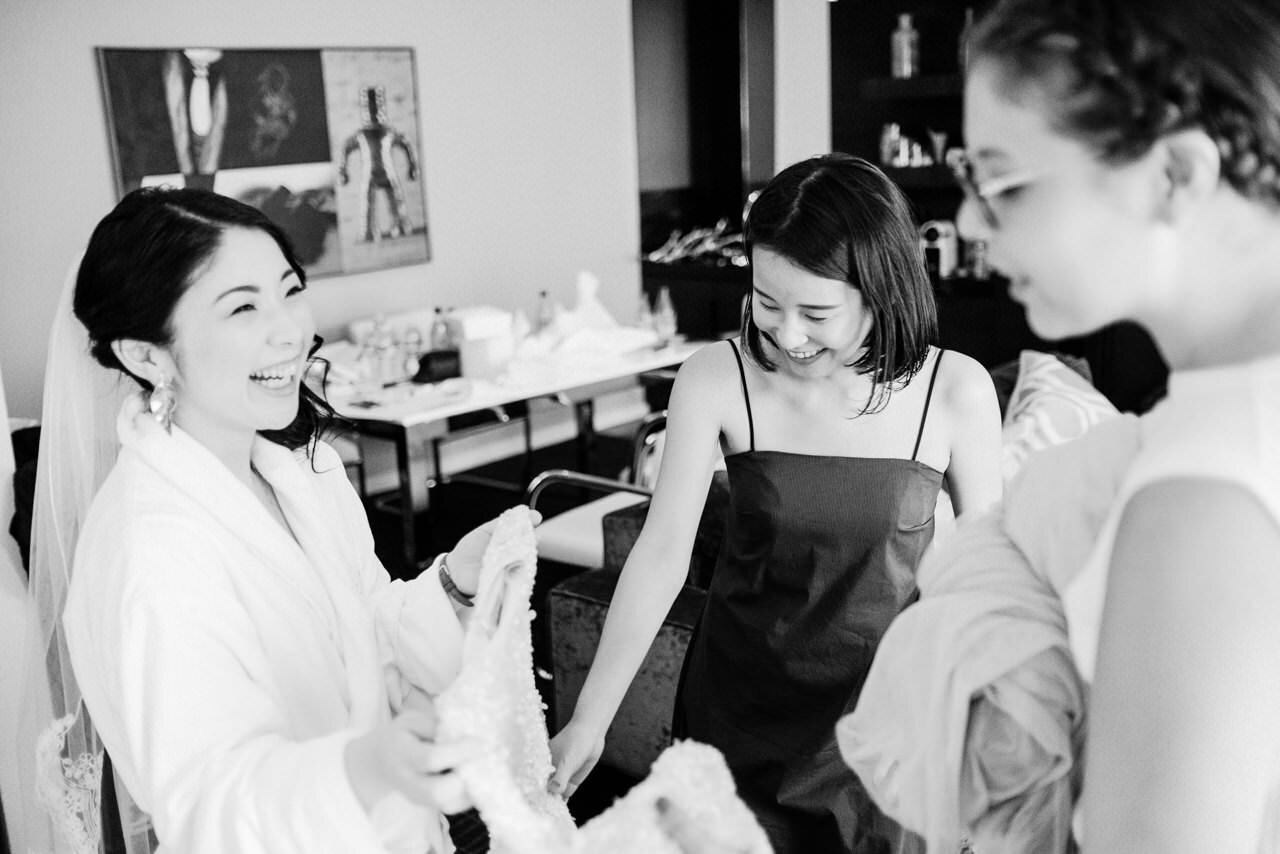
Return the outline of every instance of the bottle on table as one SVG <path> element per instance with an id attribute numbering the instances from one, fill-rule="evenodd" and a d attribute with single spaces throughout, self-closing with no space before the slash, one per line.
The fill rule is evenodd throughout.
<path id="1" fill-rule="evenodd" d="M 637 328 L 647 330 L 655 328 L 655 320 L 649 296 L 647 292 L 642 289 L 640 293 L 636 321 Z"/>
<path id="2" fill-rule="evenodd" d="M 404 362 L 400 348 L 400 343 L 395 332 L 381 315 L 376 319 L 370 340 L 370 345 L 374 367 L 374 378 L 380 383 L 396 382 L 403 379 Z"/>
<path id="3" fill-rule="evenodd" d="M 447 336 L 447 349 L 452 350 L 458 350 L 461 345 L 462 337 L 460 325 L 455 313 L 455 306 L 449 306 L 444 311 L 444 319 Z"/>
<path id="4" fill-rule="evenodd" d="M 660 342 L 665 345 L 669 343 L 675 338 L 677 329 L 677 316 L 668 287 L 663 285 L 659 290 L 654 311 L 654 327 Z"/>
<path id="5" fill-rule="evenodd" d="M 421 330 L 416 326 L 411 325 L 406 328 L 402 337 L 401 346 L 404 362 L 405 375 L 411 377 L 417 373 L 419 366 L 419 362 L 425 350 L 424 340 Z"/>
<path id="6" fill-rule="evenodd" d="M 434 310 L 434 314 L 430 330 L 430 346 L 432 351 L 440 351 L 450 349 L 450 332 L 442 308 L 438 306 Z"/>
<path id="7" fill-rule="evenodd" d="M 555 318 L 555 311 L 547 290 L 539 291 L 538 305 L 535 320 L 535 334 L 540 334 L 549 330 L 554 326 Z"/>

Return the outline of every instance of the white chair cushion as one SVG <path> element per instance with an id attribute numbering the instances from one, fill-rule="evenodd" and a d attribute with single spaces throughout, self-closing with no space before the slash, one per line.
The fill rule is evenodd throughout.
<path id="1" fill-rule="evenodd" d="M 626 492 L 610 494 L 547 519 L 535 529 L 539 558 L 594 569 L 602 567 L 604 551 L 602 521 L 605 514 L 649 500 L 644 496 Z"/>

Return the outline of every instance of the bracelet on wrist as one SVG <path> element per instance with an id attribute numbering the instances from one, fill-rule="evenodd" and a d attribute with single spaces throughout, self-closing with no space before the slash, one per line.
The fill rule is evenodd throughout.
<path id="1" fill-rule="evenodd" d="M 458 587 L 448 569 L 447 553 L 441 557 L 438 570 L 438 577 L 441 585 L 449 597 L 464 607 L 474 607 L 474 594 L 467 594 Z"/>

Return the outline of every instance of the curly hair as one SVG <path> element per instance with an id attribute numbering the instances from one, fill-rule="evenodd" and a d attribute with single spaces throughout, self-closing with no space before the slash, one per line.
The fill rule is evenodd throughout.
<path id="1" fill-rule="evenodd" d="M 1165 134 L 1192 127 L 1202 128 L 1219 146 L 1223 179 L 1241 195 L 1280 210 L 1280 4 L 1265 0 L 1000 0 L 974 28 L 971 56 L 996 60 L 1010 85 L 1039 84 L 1055 97 L 1054 129 L 1088 145 L 1105 162 L 1124 163 L 1142 156 Z"/>
<path id="2" fill-rule="evenodd" d="M 909 204 L 897 186 L 869 161 L 848 154 L 832 153 L 795 163 L 775 175 L 751 205 L 744 227 L 748 255 L 755 247 L 767 248 L 815 275 L 844 282 L 859 291 L 872 321 L 862 353 L 848 368 L 871 377 L 877 389 L 859 415 L 882 410 L 893 391 L 906 385 L 919 371 L 938 336 L 935 299 L 925 268 Z M 767 372 L 777 369 L 762 343 L 763 334 L 753 320 L 753 297 L 749 294 L 743 309 L 742 333 L 748 355 Z"/>

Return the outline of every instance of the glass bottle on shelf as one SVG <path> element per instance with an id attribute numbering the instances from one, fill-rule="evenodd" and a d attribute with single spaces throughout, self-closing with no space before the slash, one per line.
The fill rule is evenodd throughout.
<path id="1" fill-rule="evenodd" d="M 971 35 L 974 24 L 974 11 L 972 7 L 966 7 L 964 22 L 959 38 L 958 55 L 958 67 L 961 72 L 965 71 L 968 65 Z"/>
<path id="2" fill-rule="evenodd" d="M 915 77 L 919 72 L 919 35 L 913 24 L 911 13 L 903 13 L 898 16 L 898 25 L 891 37 L 891 74 L 893 78 L 904 79 Z"/>
<path id="3" fill-rule="evenodd" d="M 986 241 L 981 240 L 973 240 L 966 243 L 966 250 L 969 275 L 973 280 L 985 281 L 991 276 L 992 272 L 988 258 Z"/>
<path id="4" fill-rule="evenodd" d="M 880 138 L 880 160 L 882 166 L 896 166 L 899 158 L 899 150 L 902 137 L 901 128 L 898 123 L 890 122 L 883 126 Z"/>

